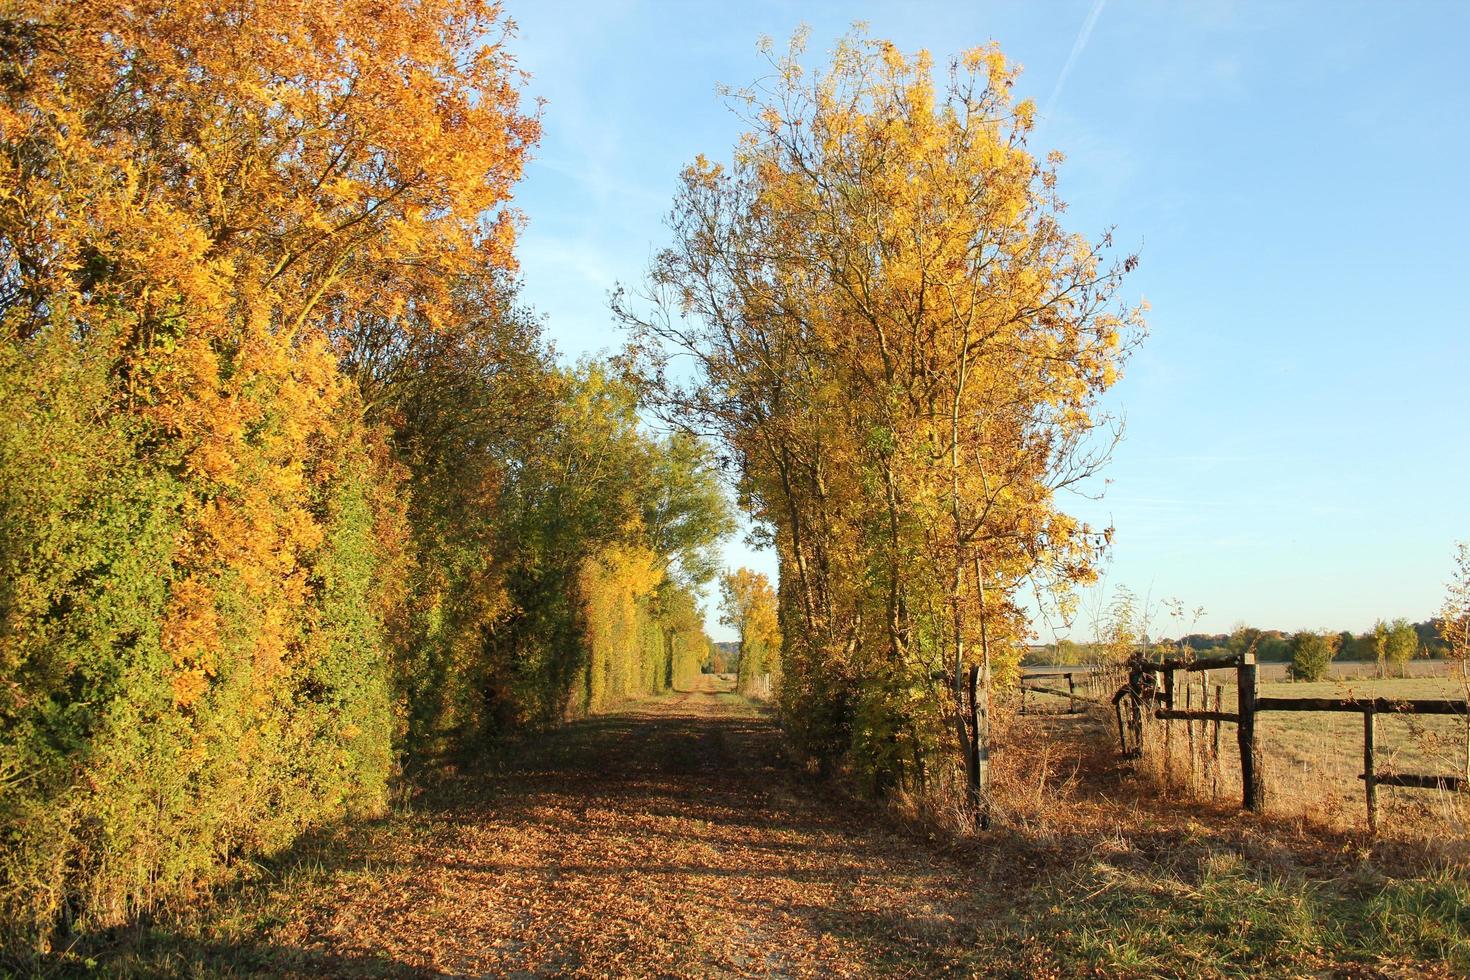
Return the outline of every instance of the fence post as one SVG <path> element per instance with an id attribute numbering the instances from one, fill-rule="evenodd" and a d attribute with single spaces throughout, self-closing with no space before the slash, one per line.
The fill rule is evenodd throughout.
<path id="1" fill-rule="evenodd" d="M 1376 772 L 1375 751 L 1376 729 L 1376 712 L 1370 703 L 1364 710 L 1363 716 L 1364 728 L 1364 740 L 1363 755 L 1365 795 L 1368 828 L 1370 836 L 1376 836 L 1377 822 L 1376 797 Z"/>
<path id="2" fill-rule="evenodd" d="M 1195 788 L 1196 778 L 1196 754 L 1194 720 L 1190 718 L 1185 721 L 1189 766 L 1189 782 L 1191 790 Z M 1193 684 L 1186 682 L 1185 687 L 1185 708 L 1187 712 L 1193 712 Z"/>
<path id="3" fill-rule="evenodd" d="M 1164 722 L 1164 730 L 1163 749 L 1164 753 L 1163 764 L 1164 780 L 1166 787 L 1172 784 L 1172 721 L 1167 719 Z M 1164 674 L 1164 697 L 1165 707 L 1171 711 L 1175 709 L 1175 685 L 1174 670 L 1165 667 Z"/>
<path id="4" fill-rule="evenodd" d="M 1260 771 L 1256 739 L 1257 664 L 1254 651 L 1247 651 L 1241 655 L 1237 668 L 1238 711 L 1239 718 L 1237 728 L 1241 769 L 1243 808 L 1249 811 L 1259 811 L 1263 805 L 1262 775 Z"/>
<path id="5" fill-rule="evenodd" d="M 1075 686 L 1073 673 L 1069 672 L 1066 675 L 1068 686 L 1069 696 L 1068 713 L 1073 714 L 1077 712 L 1075 697 Z"/>
<path id="6" fill-rule="evenodd" d="M 1202 721 L 1199 730 L 1199 752 L 1201 760 L 1200 769 L 1201 789 L 1209 771 L 1209 767 L 1214 763 L 1209 758 L 1207 743 L 1209 731 L 1209 721 Z M 1200 671 L 1200 704 L 1202 709 L 1208 711 L 1210 707 L 1210 674 L 1209 670 Z"/>
<path id="7" fill-rule="evenodd" d="M 975 665 L 970 668 L 969 677 L 970 712 L 973 737 L 971 745 L 972 764 L 975 781 L 971 788 L 973 794 L 972 803 L 976 808 L 975 817 L 980 830 L 988 829 L 990 824 L 989 803 L 989 738 L 990 730 L 989 707 L 989 679 L 988 666 Z"/>
<path id="8" fill-rule="evenodd" d="M 1223 685 L 1217 684 L 1215 688 L 1214 709 L 1217 715 L 1213 723 L 1213 737 L 1211 755 L 1211 794 L 1212 800 L 1218 798 L 1218 787 L 1221 723 L 1218 715 L 1223 709 Z"/>

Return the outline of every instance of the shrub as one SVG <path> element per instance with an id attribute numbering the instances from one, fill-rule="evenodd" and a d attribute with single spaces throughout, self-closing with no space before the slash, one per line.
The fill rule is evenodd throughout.
<path id="1" fill-rule="evenodd" d="M 1293 635 L 1290 642 L 1291 660 L 1289 668 L 1291 677 L 1296 680 L 1315 681 L 1325 678 L 1329 672 L 1331 663 L 1336 653 L 1336 637 L 1309 631 L 1302 631 Z"/>

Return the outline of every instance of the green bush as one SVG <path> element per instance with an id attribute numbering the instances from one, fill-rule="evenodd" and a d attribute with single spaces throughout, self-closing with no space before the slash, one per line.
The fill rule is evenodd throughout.
<path id="1" fill-rule="evenodd" d="M 260 506 L 306 521 L 311 532 L 289 567 L 236 541 L 241 554 L 221 554 L 229 543 L 203 534 L 198 514 L 219 514 L 253 488 L 219 489 L 180 465 L 185 449 L 146 417 L 122 410 L 116 383 L 123 330 L 78 341 L 68 330 L 52 329 L 0 344 L 0 664 L 7 682 L 0 690 L 0 911 L 7 944 L 42 945 L 54 926 L 101 927 L 122 922 L 172 892 L 208 882 L 234 853 L 279 849 L 311 822 L 382 806 L 389 769 L 391 725 L 380 614 L 373 588 L 381 553 L 369 494 L 373 465 L 351 420 L 329 416 L 287 440 L 305 455 L 289 463 L 314 475 Z M 267 411 L 239 464 L 265 477 L 279 471 L 276 419 Z M 261 377 L 257 395 L 268 404 L 283 397 L 277 382 Z M 184 650 L 205 650 L 196 669 Z"/>
<path id="2" fill-rule="evenodd" d="M 1332 661 L 1336 653 L 1336 637 L 1308 631 L 1302 631 L 1293 635 L 1290 642 L 1291 660 L 1289 670 L 1292 678 L 1297 680 L 1312 681 L 1320 680 L 1327 676 Z"/>

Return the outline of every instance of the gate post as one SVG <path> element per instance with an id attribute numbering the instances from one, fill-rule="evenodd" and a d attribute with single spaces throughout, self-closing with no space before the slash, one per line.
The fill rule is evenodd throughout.
<path id="1" fill-rule="evenodd" d="M 1377 826 L 1376 793 L 1376 769 L 1375 752 L 1376 730 L 1376 713 L 1371 701 L 1364 710 L 1363 716 L 1364 730 L 1364 742 L 1363 755 L 1365 795 L 1368 828 L 1370 836 L 1376 836 Z"/>
<path id="2" fill-rule="evenodd" d="M 971 799 L 977 826 L 982 830 L 989 829 L 990 823 L 989 801 L 989 764 L 990 742 L 989 691 L 990 678 L 987 665 L 973 665 L 970 669 L 968 678 L 970 723 L 972 732 L 970 765 L 972 774 Z"/>
<path id="3" fill-rule="evenodd" d="M 1237 667 L 1238 723 L 1237 729 L 1241 769 L 1243 808 L 1249 811 L 1259 811 L 1263 805 L 1263 790 L 1256 736 L 1256 705 L 1258 672 L 1254 650 L 1241 654 Z"/>

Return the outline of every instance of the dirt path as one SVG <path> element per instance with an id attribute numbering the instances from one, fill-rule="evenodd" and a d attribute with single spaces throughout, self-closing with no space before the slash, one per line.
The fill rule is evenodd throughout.
<path id="1" fill-rule="evenodd" d="M 468 976 L 612 975 L 783 976 L 949 973 L 975 910 L 973 881 L 956 866 L 864 815 L 795 783 L 781 766 L 775 727 L 744 701 L 707 683 L 703 690 L 673 695 L 555 732 L 472 800 L 418 814 L 415 831 L 377 839 L 363 856 L 359 880 L 342 876 L 273 938 L 300 944 L 315 972 L 366 972 Z"/>
<path id="2" fill-rule="evenodd" d="M 1138 781 L 1097 755 L 1098 738 L 1011 732 L 1030 752 L 1006 778 L 1009 799 L 1041 791 L 1043 824 L 1018 808 L 993 832 L 966 840 L 886 818 L 874 808 L 822 790 L 782 760 L 778 732 L 749 702 L 705 686 L 525 740 L 502 755 L 513 760 L 494 776 L 457 775 L 429 796 L 375 821 L 354 821 L 318 831 L 200 902 L 107 937 L 103 946 L 69 951 L 35 975 L 49 977 L 435 977 L 1180 976 L 1470 976 L 1470 876 L 1439 863 L 1442 848 L 1421 853 L 1401 844 L 1368 850 L 1354 839 L 1242 817 L 1232 808 L 1137 793 Z"/>

